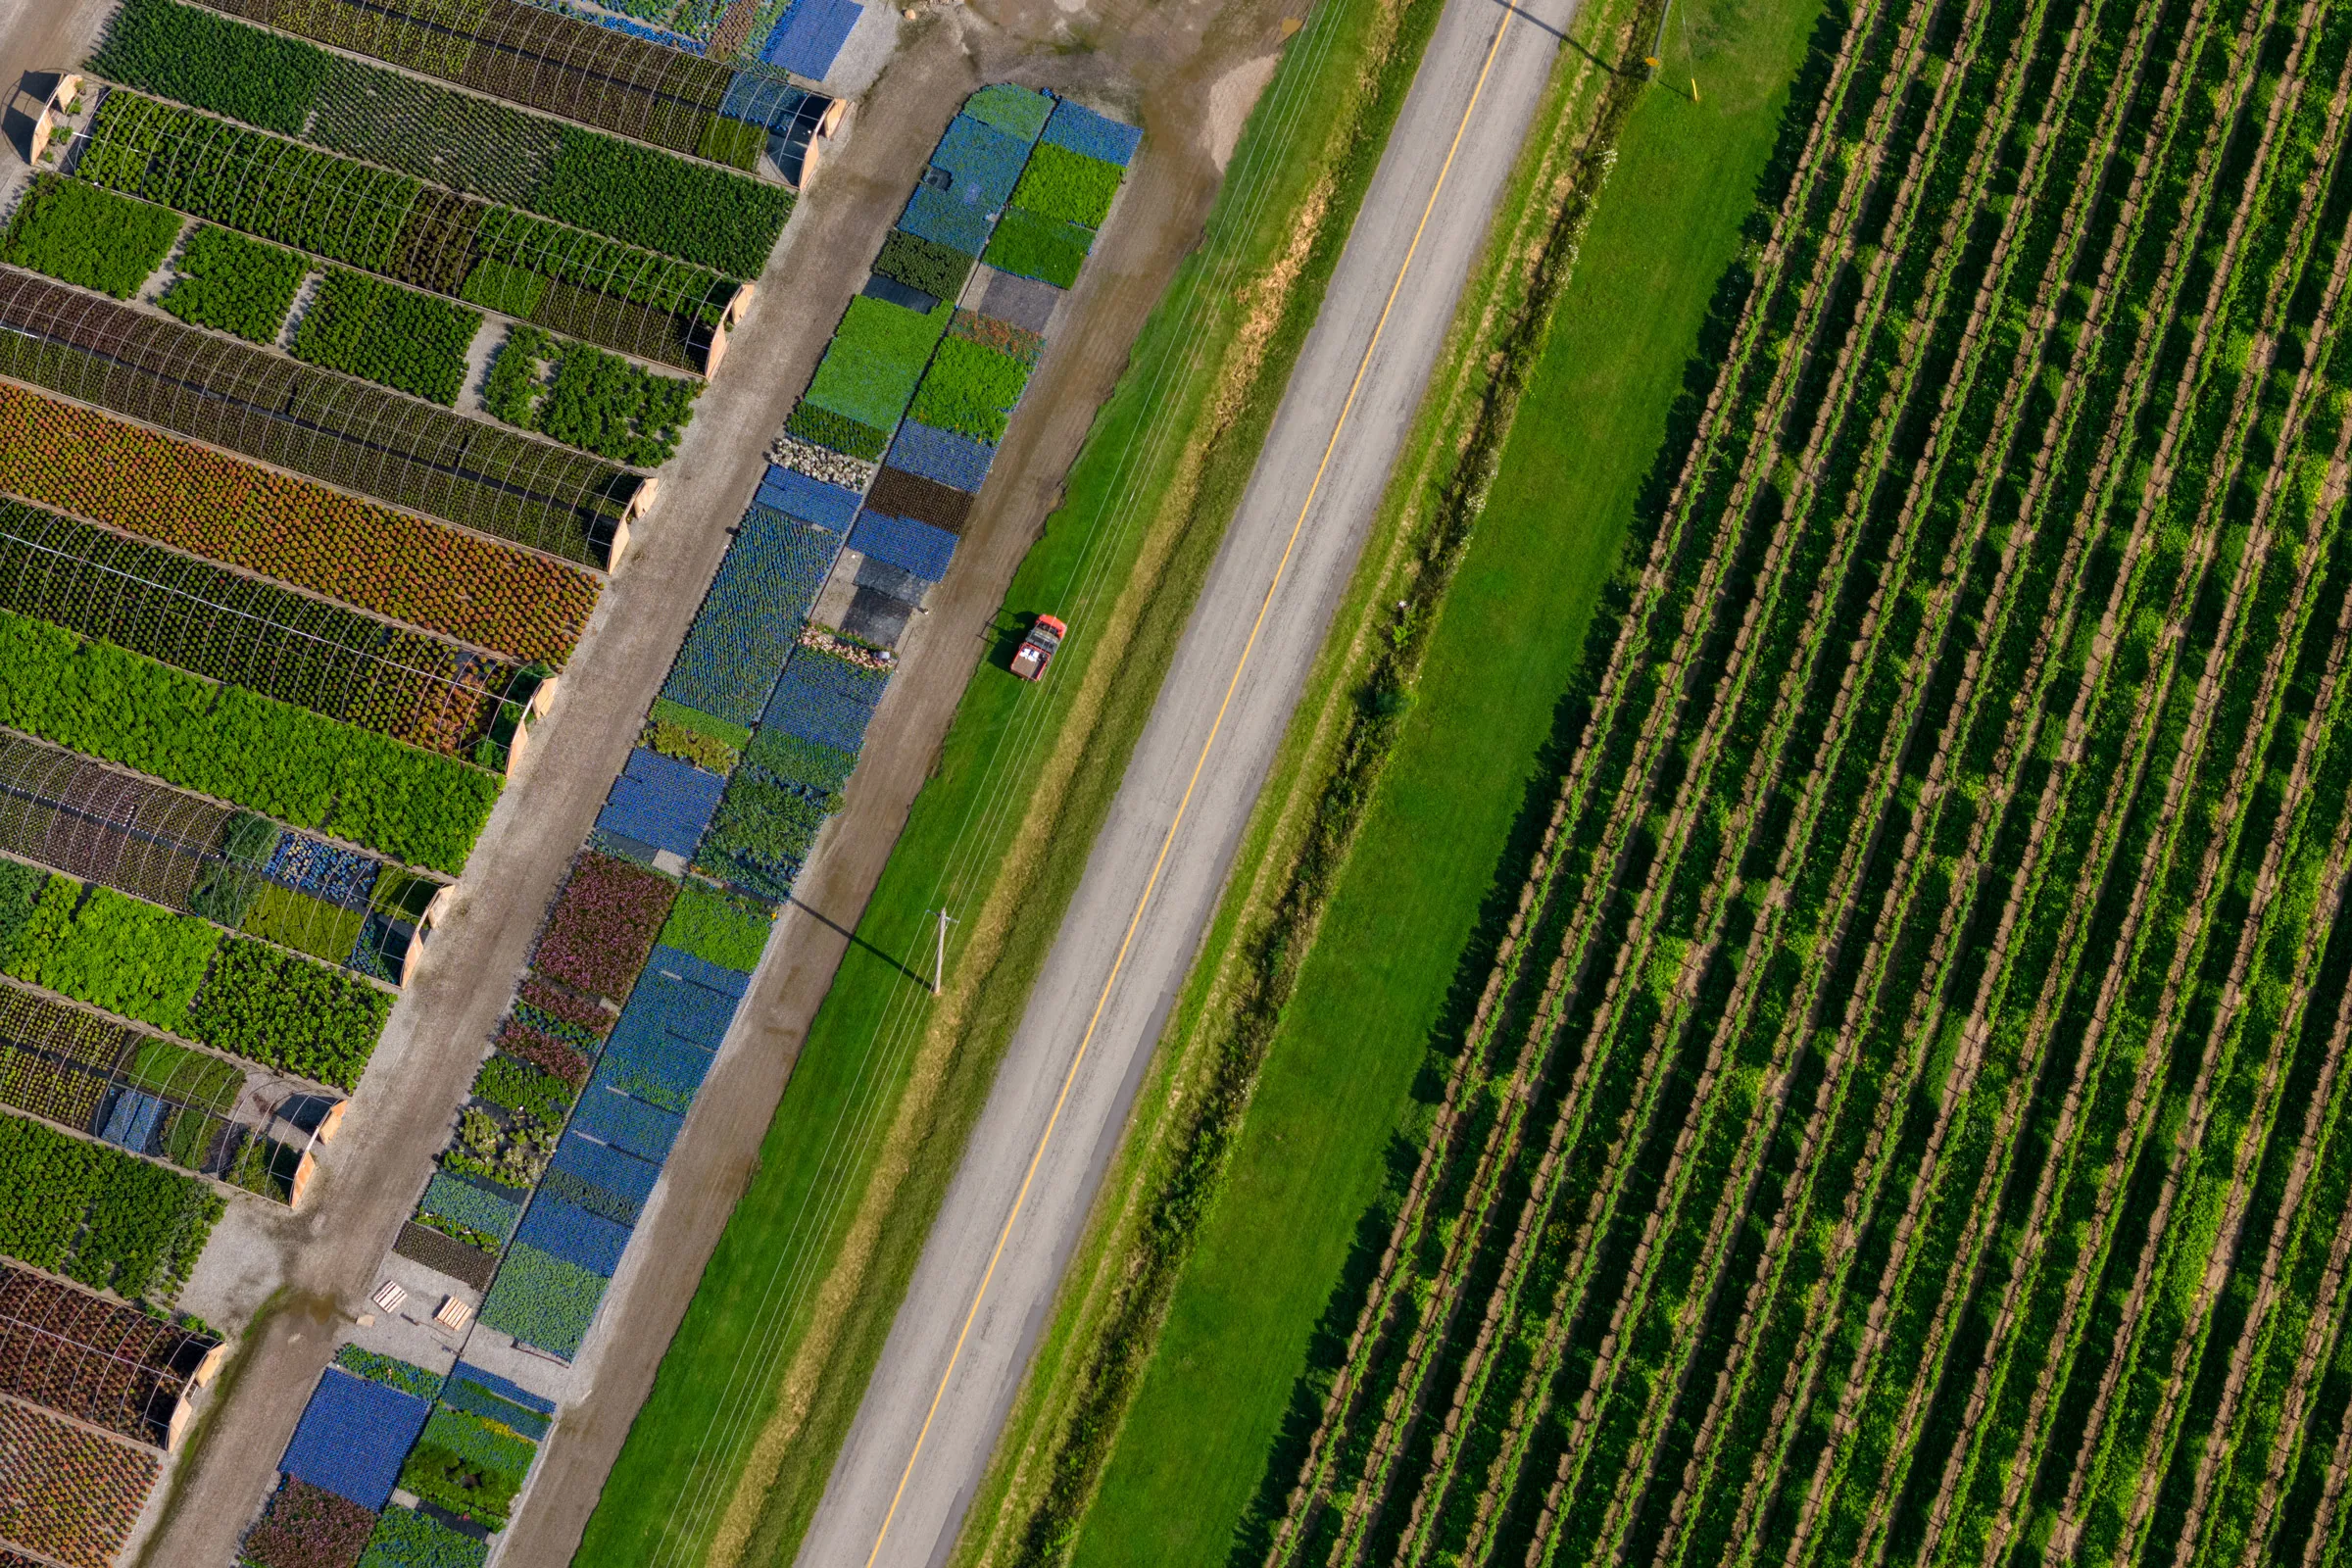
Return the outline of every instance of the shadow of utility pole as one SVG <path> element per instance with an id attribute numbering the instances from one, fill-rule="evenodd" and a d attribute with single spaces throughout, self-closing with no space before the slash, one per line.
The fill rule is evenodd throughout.
<path id="1" fill-rule="evenodd" d="M 1500 8 L 1539 29 L 1550 34 L 1584 57 L 1588 62 L 1610 74 L 1622 77 L 1645 76 L 1646 65 L 1637 57 L 1635 65 L 1613 65 L 1593 53 L 1588 46 L 1565 31 L 1544 21 L 1510 0 L 1494 0 Z"/>
<path id="2" fill-rule="evenodd" d="M 915 983 L 928 994 L 932 986 L 929 977 L 916 972 L 900 959 L 868 942 L 852 929 L 843 925 L 796 897 L 788 897 L 787 902 L 791 906 L 801 909 L 843 938 L 852 946 L 863 951 Z"/>

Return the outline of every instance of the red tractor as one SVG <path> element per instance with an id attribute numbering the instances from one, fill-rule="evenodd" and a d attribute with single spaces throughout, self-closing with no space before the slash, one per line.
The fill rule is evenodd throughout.
<path id="1" fill-rule="evenodd" d="M 1061 620 L 1052 614 L 1039 614 L 1010 662 L 1011 672 L 1023 679 L 1033 681 L 1040 679 L 1067 632 L 1067 627 Z"/>

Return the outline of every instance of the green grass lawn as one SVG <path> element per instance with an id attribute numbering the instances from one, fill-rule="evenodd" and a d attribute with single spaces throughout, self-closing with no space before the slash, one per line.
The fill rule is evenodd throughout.
<path id="1" fill-rule="evenodd" d="M 1173 1301 L 1163 1336 L 1075 1550 L 1078 1564 L 1203 1564 L 1225 1559 L 1253 1496 L 1288 1490 L 1296 1457 L 1277 1446 L 1318 1324 L 1389 1177 L 1395 1142 L 1426 1115 L 1413 1091 L 1466 954 L 1484 976 L 1469 940 L 1523 812 L 1548 810 L 1547 754 L 1557 700 L 1576 675 L 1590 619 L 1658 449 L 1719 278 L 1735 257 L 1785 97 L 1818 9 L 1816 0 L 1716 1 L 1673 13 L 1661 79 L 1620 136 L 1617 170 L 1594 215 L 1544 358 L 1527 390 L 1484 515 L 1442 614 L 1408 729 L 1390 765 L 1256 1092 L 1227 1189 Z"/>
<path id="2" fill-rule="evenodd" d="M 1238 149 L 1203 246 L 1181 268 L 1069 475 L 1068 498 L 1015 576 L 998 628 L 999 646 L 975 676 L 804 1047 L 760 1157 L 586 1529 L 578 1564 L 701 1562 L 756 1436 L 775 1411 L 779 1378 L 811 1328 L 812 1285 L 835 1271 L 860 1200 L 887 1205 L 881 1241 L 835 1333 L 800 1437 L 791 1445 L 740 1560 L 788 1562 L 818 1497 L 968 1132 L 1151 705 L 1327 277 L 1330 258 L 1311 263 L 1267 353 L 1272 386 L 1252 390 L 1199 472 L 1133 636 L 1112 653 L 1097 630 L 1143 560 L 1157 499 L 1181 489 L 1176 475 L 1242 316 L 1236 282 L 1259 276 L 1293 240 L 1298 204 L 1331 163 L 1308 151 L 1346 137 L 1361 103 L 1371 8 L 1354 7 L 1298 35 Z M 908 1087 L 930 1004 L 908 972 L 930 955 L 931 911 L 945 901 L 964 918 L 992 897 L 1016 897 L 1029 912 L 973 993 L 933 1099 L 937 1112 L 896 1151 L 906 1162 L 892 1191 L 869 1194 L 887 1151 L 883 1137 Z M 1079 630 L 1040 686 L 1017 681 L 1001 666 L 1031 612 L 1061 612 Z M 1052 820 L 1047 867 L 1028 887 L 1001 890 L 999 871 L 1027 811 Z M 1087 748 L 1065 798 L 1038 804 L 1030 765 L 1072 744 Z M 1071 710 L 1091 689 L 1101 710 L 1090 730 Z M 1350 209 L 1336 205 L 1328 250 L 1335 256 Z M 951 947 L 950 997 L 965 977 Z M 1410 71 L 1390 83 L 1398 102 Z"/>

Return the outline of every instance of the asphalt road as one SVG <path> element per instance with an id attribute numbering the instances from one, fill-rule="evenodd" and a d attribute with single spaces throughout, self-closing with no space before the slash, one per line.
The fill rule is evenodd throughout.
<path id="1" fill-rule="evenodd" d="M 1438 26 L 1253 474 L 929 1241 L 798 1560 L 808 1568 L 927 1568 L 945 1558 L 990 1456 L 1158 1033 L 1164 1005 L 1196 953 L 1252 806 L 1356 560 L 1514 158 L 1543 94 L 1574 0 L 1451 0 Z"/>

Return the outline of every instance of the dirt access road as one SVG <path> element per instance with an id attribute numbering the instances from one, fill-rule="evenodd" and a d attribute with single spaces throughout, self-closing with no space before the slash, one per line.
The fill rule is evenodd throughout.
<path id="1" fill-rule="evenodd" d="M 799 1559 L 808 1568 L 927 1568 L 946 1556 L 988 1460 L 1158 1032 L 1164 1006 L 1197 951 L 1251 808 L 1351 570 L 1574 9 L 1573 0 L 1507 8 L 1494 0 L 1451 0 L 1433 38 L 1246 494 L 920 1262 Z"/>

